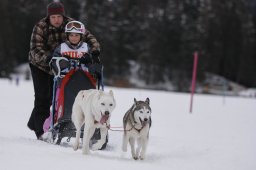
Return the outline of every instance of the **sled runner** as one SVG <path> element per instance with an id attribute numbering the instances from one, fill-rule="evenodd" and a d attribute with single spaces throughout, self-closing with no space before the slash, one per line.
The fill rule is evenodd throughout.
<path id="1" fill-rule="evenodd" d="M 56 140 L 56 144 L 60 144 L 63 138 L 67 137 L 68 143 L 72 137 L 75 137 L 76 133 L 76 129 L 72 121 L 71 122 L 72 107 L 76 96 L 80 90 L 96 89 L 96 88 L 104 90 L 102 79 L 103 75 L 102 70 L 102 65 L 90 63 L 86 65 L 79 62 L 79 59 L 68 59 L 64 57 L 57 57 L 53 59 L 51 64 L 56 76 L 54 78 L 53 94 L 51 116 L 51 123 L 49 131 L 52 133 L 53 142 Z M 100 139 L 100 130 L 96 129 L 92 138 L 91 137 L 91 142 L 94 143 Z M 105 143 L 101 149 L 105 148 L 108 141 L 108 136 Z M 99 71 L 99 65 L 101 72 L 100 74 L 96 72 L 97 67 Z M 80 130 L 83 131 L 83 126 Z M 81 132 L 81 139 L 83 136 Z"/>

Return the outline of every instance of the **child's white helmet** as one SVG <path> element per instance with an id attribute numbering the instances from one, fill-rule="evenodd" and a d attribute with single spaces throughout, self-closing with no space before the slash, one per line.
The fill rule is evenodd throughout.
<path id="1" fill-rule="evenodd" d="M 85 33 L 85 28 L 84 24 L 78 21 L 71 21 L 67 23 L 65 27 L 65 33 L 76 33 L 84 35 Z"/>

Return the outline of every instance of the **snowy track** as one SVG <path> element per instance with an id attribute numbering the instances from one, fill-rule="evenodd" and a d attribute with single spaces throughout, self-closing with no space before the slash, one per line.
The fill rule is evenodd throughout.
<path id="1" fill-rule="evenodd" d="M 143 161 L 134 161 L 131 157 L 130 150 L 126 153 L 121 152 L 122 136 L 122 132 L 109 131 L 109 143 L 106 150 L 93 152 L 88 156 L 82 155 L 81 149 L 75 152 L 72 148 L 72 141 L 68 144 L 64 139 L 61 146 L 49 144 L 35 139 L 34 133 L 27 128 L 26 125 L 32 109 L 33 99 L 33 90 L 32 82 L 21 82 L 20 87 L 5 80 L 0 80 L 0 88 L 1 92 L 0 103 L 0 170 L 15 170 L 13 169 L 25 170 L 34 169 L 39 170 L 52 169 L 56 170 L 85 169 L 105 169 L 113 170 L 117 169 L 126 170 L 139 170 L 143 169 L 156 170 L 156 169 L 167 170 L 252 170 L 256 169 L 256 164 L 255 160 L 256 156 L 256 135 L 255 131 L 256 127 L 256 99 L 251 99 L 230 97 L 226 97 L 224 104 L 222 96 L 198 95 L 194 95 L 194 101 L 193 114 L 189 114 L 189 94 L 154 91 L 131 89 L 126 89 L 107 87 L 106 90 L 113 89 L 117 102 L 117 109 L 112 113 L 111 122 L 111 126 L 122 126 L 122 117 L 132 104 L 134 96 L 139 100 L 145 100 L 147 96 L 150 98 L 152 110 L 152 127 L 150 133 L 150 139 L 148 147 L 147 158 Z"/>

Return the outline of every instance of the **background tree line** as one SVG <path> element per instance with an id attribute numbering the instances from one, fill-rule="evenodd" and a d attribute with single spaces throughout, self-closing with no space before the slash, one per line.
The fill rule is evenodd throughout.
<path id="1" fill-rule="evenodd" d="M 97 38 L 100 42 L 102 47 L 102 60 L 105 66 L 105 75 L 107 83 L 112 84 L 117 84 L 117 82 L 126 82 L 130 79 L 132 67 L 131 61 L 137 62 L 140 68 L 136 75 L 148 84 L 164 83 L 170 81 L 181 91 L 187 89 L 190 84 L 192 65 L 193 67 L 193 53 L 196 49 L 199 53 L 199 65 L 198 76 L 199 80 L 203 81 L 205 72 L 215 73 L 248 87 L 256 87 L 256 2 L 253 0 L 229 0 L 227 1 L 217 0 L 109 0 L 63 0 L 65 7 L 67 16 L 69 16 L 82 21 L 86 26 Z M 46 15 L 46 6 L 51 1 L 47 0 L 38 1 L 28 0 L 0 0 L 0 11 L 2 15 L 2 24 L 0 28 L 0 74 L 2 77 L 6 76 L 20 63 L 27 62 L 30 36 L 34 25 L 37 21 Z"/>

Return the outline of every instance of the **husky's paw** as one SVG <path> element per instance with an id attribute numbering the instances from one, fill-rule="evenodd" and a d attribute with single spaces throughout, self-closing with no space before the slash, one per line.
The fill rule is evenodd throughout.
<path id="1" fill-rule="evenodd" d="M 134 160 L 138 160 L 138 157 L 134 156 L 133 158 Z"/>
<path id="2" fill-rule="evenodd" d="M 122 150 L 123 152 L 127 152 L 127 147 L 124 147 L 123 145 Z"/>
<path id="3" fill-rule="evenodd" d="M 74 145 L 73 143 L 73 147 L 74 151 L 77 151 L 78 150 L 79 144 L 75 143 Z"/>
<path id="4" fill-rule="evenodd" d="M 83 150 L 82 153 L 82 154 L 86 155 L 90 154 L 90 151 L 86 149 L 87 150 Z"/>
<path id="5" fill-rule="evenodd" d="M 92 145 L 92 150 L 95 151 L 101 149 L 102 145 L 102 144 L 98 142 Z"/>
<path id="6" fill-rule="evenodd" d="M 132 156 L 134 160 L 138 160 L 138 158 L 139 158 L 137 154 L 133 153 L 132 152 Z"/>
<path id="7" fill-rule="evenodd" d="M 144 156 L 140 156 L 139 158 L 140 160 L 144 160 L 146 158 Z"/>

